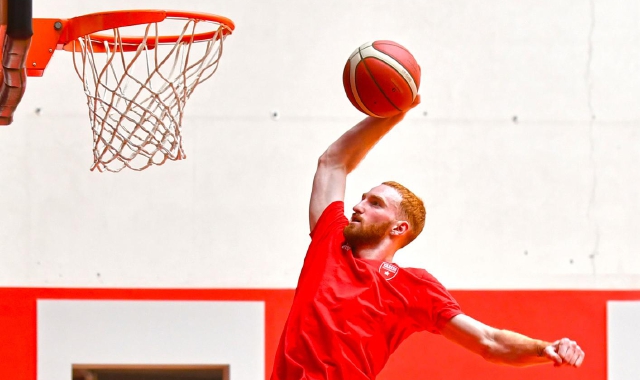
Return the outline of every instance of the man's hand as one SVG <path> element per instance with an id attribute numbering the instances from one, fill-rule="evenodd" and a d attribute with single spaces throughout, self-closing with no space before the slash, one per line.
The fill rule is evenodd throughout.
<path id="1" fill-rule="evenodd" d="M 406 115 L 409 111 L 418 106 L 421 102 L 421 98 L 420 94 L 417 94 L 416 97 L 410 107 L 402 112 L 396 115 L 389 118 L 387 119 L 396 121 L 397 122 L 401 121 Z"/>
<path id="2" fill-rule="evenodd" d="M 575 367 L 579 367 L 584 360 L 585 354 L 577 343 L 567 338 L 564 338 L 554 342 L 546 347 L 543 352 L 543 355 L 554 361 L 554 366 L 561 366 L 566 365 Z"/>

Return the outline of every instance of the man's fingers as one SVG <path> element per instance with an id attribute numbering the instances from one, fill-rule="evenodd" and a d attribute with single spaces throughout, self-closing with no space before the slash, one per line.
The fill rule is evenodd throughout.
<path id="1" fill-rule="evenodd" d="M 563 364 L 577 367 L 581 365 L 584 358 L 584 353 L 580 347 L 578 346 L 576 342 L 566 338 L 563 338 L 549 347 L 553 347 L 560 358 Z"/>
<path id="2" fill-rule="evenodd" d="M 410 110 L 414 108 L 418 105 L 420 104 L 421 100 L 420 94 L 417 94 L 411 106 L 402 112 L 393 116 L 389 117 L 388 119 L 393 121 L 394 122 L 400 122 Z"/>
<path id="3" fill-rule="evenodd" d="M 561 365 L 563 362 L 562 358 L 559 356 L 554 345 L 548 345 L 544 350 L 544 352 L 546 356 L 554 361 L 554 365 L 557 366 Z"/>
<path id="4" fill-rule="evenodd" d="M 584 357 L 584 353 L 580 347 L 576 345 L 576 346 L 573 350 L 573 354 L 571 358 L 568 360 L 568 364 L 577 367 L 579 367 Z"/>
<path id="5" fill-rule="evenodd" d="M 585 355 L 585 354 L 580 348 L 579 352 L 580 354 L 577 360 L 576 361 L 575 365 L 576 367 L 580 367 L 584 359 Z"/>
<path id="6" fill-rule="evenodd" d="M 415 99 L 414 100 L 411 108 L 413 108 L 419 104 L 420 104 L 421 100 L 421 98 L 420 94 L 417 94 Z"/>
<path id="7" fill-rule="evenodd" d="M 564 338 L 559 341 L 559 345 L 557 351 L 558 355 L 564 360 L 567 355 L 567 352 L 570 348 L 570 340 L 566 338 Z"/>
<path id="8" fill-rule="evenodd" d="M 572 366 L 574 366 L 578 356 L 578 354 L 577 350 L 573 349 L 569 349 L 567 352 L 567 354 L 564 360 L 565 364 Z"/>

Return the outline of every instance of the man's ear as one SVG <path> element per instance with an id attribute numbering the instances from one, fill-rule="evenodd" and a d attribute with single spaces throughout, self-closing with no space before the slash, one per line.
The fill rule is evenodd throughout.
<path id="1" fill-rule="evenodd" d="M 409 223 L 406 221 L 397 221 L 391 231 L 391 235 L 401 236 L 405 234 L 409 231 Z"/>

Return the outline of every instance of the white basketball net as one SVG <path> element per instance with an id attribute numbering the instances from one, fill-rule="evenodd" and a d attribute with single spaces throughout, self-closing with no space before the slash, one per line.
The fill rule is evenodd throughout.
<path id="1" fill-rule="evenodd" d="M 186 157 L 182 145 L 181 128 L 185 104 L 197 86 L 215 74 L 222 53 L 225 25 L 191 19 L 174 20 L 184 22 L 177 43 L 158 45 L 159 23 L 145 24 L 143 42 L 133 51 L 127 52 L 118 47 L 123 46 L 120 28 L 113 29 L 116 46 L 94 40 L 89 36 L 81 37 L 74 45 L 74 67 L 83 84 L 88 103 L 90 120 L 93 133 L 93 144 L 94 162 L 90 170 L 118 172 L 125 168 L 141 171 L 153 165 L 161 165 L 168 160 L 180 160 Z M 191 37 L 197 33 L 196 29 L 199 24 L 218 27 L 214 37 L 210 40 L 194 42 Z M 103 49 L 107 52 L 98 52 Z"/>

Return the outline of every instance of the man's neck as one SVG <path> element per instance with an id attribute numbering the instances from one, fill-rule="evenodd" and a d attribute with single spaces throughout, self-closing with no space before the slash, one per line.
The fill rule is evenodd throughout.
<path id="1" fill-rule="evenodd" d="M 376 246 L 372 246 L 352 247 L 352 251 L 354 255 L 359 258 L 390 262 L 392 262 L 396 251 L 392 248 L 378 245 Z"/>

